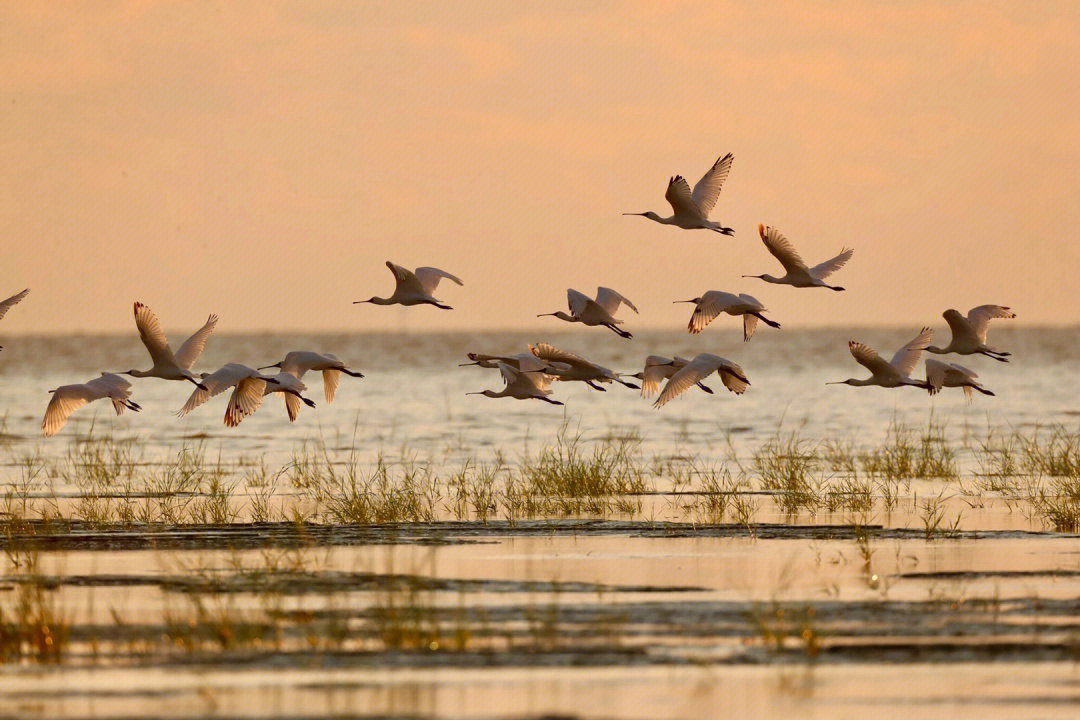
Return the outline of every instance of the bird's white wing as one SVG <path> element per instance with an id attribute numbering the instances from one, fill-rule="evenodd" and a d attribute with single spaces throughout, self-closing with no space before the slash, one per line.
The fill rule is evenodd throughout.
<path id="1" fill-rule="evenodd" d="M 67 420 L 74 411 L 84 406 L 92 400 L 98 399 L 100 396 L 85 385 L 75 385 L 60 386 L 55 390 L 46 410 L 42 424 L 42 432 L 44 436 L 49 437 L 53 436 L 65 425 Z"/>
<path id="2" fill-rule="evenodd" d="M 925 359 L 926 381 L 931 385 L 930 394 L 932 395 L 937 394 L 944 385 L 948 365 L 932 358 Z"/>
<path id="3" fill-rule="evenodd" d="M 10 309 L 12 307 L 26 297 L 30 290 L 28 288 L 8 298 L 2 302 L 0 302 L 0 319 L 2 319 Z"/>
<path id="4" fill-rule="evenodd" d="M 612 315 L 619 309 L 620 304 L 624 304 L 636 313 L 639 312 L 635 305 L 625 297 L 619 293 L 607 287 L 598 287 L 595 302 L 601 306 L 607 312 Z"/>
<path id="5" fill-rule="evenodd" d="M 1007 307 L 995 305 L 983 305 L 974 308 L 969 311 L 967 318 L 974 332 L 981 343 L 985 343 L 990 320 L 1000 318 L 1013 319 L 1017 315 Z"/>
<path id="6" fill-rule="evenodd" d="M 727 307 L 727 303 L 722 296 L 707 292 L 696 305 L 688 325 L 688 329 L 691 334 L 698 334 Z"/>
<path id="7" fill-rule="evenodd" d="M 571 353 L 556 348 L 546 343 L 541 342 L 534 345 L 530 345 L 529 348 L 533 355 L 542 360 L 552 362 L 559 362 L 570 366 L 594 368 L 597 367 L 595 364 Z"/>
<path id="8" fill-rule="evenodd" d="M 694 201 L 687 181 L 681 176 L 675 176 L 669 180 L 669 184 L 666 192 L 665 197 L 674 210 L 675 214 L 686 213 L 697 215 L 701 213 L 700 209 Z"/>
<path id="9" fill-rule="evenodd" d="M 849 341 L 849 350 L 856 361 L 875 375 L 887 375 L 894 374 L 896 369 L 882 358 L 876 351 L 863 343 Z"/>
<path id="10" fill-rule="evenodd" d="M 953 370 L 959 373 L 964 376 L 968 379 L 974 380 L 978 377 L 977 373 L 963 366 L 956 363 L 951 363 L 950 366 Z"/>
<path id="11" fill-rule="evenodd" d="M 340 370 L 332 369 L 322 370 L 324 393 L 328 404 L 333 402 L 342 372 Z"/>
<path id="12" fill-rule="evenodd" d="M 798 272 L 807 270 L 805 263 L 792 244 L 774 227 L 766 227 L 759 224 L 759 234 L 768 251 L 775 257 L 788 272 Z"/>
<path id="13" fill-rule="evenodd" d="M 391 271 L 395 278 L 397 286 L 395 291 L 400 290 L 408 293 L 424 295 L 428 294 L 415 274 L 406 268 L 395 264 L 390 261 L 386 261 L 386 265 Z"/>
<path id="14" fill-rule="evenodd" d="M 741 293 L 737 296 L 741 302 L 756 311 L 763 311 L 766 309 L 762 303 L 754 297 L 748 294 Z"/>
<path id="15" fill-rule="evenodd" d="M 692 199 L 705 217 L 709 216 L 715 205 L 723 183 L 729 174 L 733 160 L 733 155 L 729 153 L 718 159 L 695 186 L 692 195 Z"/>
<path id="16" fill-rule="evenodd" d="M 903 377 L 908 377 L 917 365 L 924 352 L 932 340 L 933 330 L 925 326 L 917 336 L 897 351 L 890 363 Z"/>
<path id="17" fill-rule="evenodd" d="M 675 374 L 676 370 L 674 366 L 670 364 L 662 364 L 648 365 L 647 363 L 642 375 L 641 392 L 641 397 L 651 397 L 656 394 L 659 390 L 661 382 Z"/>
<path id="18" fill-rule="evenodd" d="M 217 314 L 211 314 L 204 325 L 184 342 L 175 354 L 175 359 L 181 368 L 190 370 L 202 353 L 209 337 L 218 322 Z"/>
<path id="19" fill-rule="evenodd" d="M 426 294 L 430 295 L 434 293 L 441 279 L 445 278 L 461 286 L 464 284 L 458 277 L 436 268 L 432 267 L 418 267 L 414 273 L 416 278 L 424 290 Z"/>
<path id="20" fill-rule="evenodd" d="M 236 427 L 246 416 L 255 412 L 262 405 L 266 383 L 264 379 L 248 377 L 239 382 L 231 395 L 224 419 L 225 425 L 229 427 Z"/>
<path id="21" fill-rule="evenodd" d="M 727 361 L 718 367 L 718 372 L 724 385 L 731 391 L 737 395 L 742 395 L 750 385 L 743 370 L 740 366 L 730 361 Z"/>
<path id="22" fill-rule="evenodd" d="M 824 280 L 844 266 L 853 254 L 853 249 L 848 248 L 844 248 L 838 255 L 817 265 L 810 269 L 810 273 L 819 280 Z"/>
<path id="23" fill-rule="evenodd" d="M 577 317 L 581 315 L 593 300 L 583 293 L 572 288 L 567 290 L 567 297 L 569 310 L 571 315 Z"/>
<path id="24" fill-rule="evenodd" d="M 299 414 L 301 402 L 297 396 L 291 393 L 283 393 L 288 417 L 291 422 L 295 422 Z"/>
<path id="25" fill-rule="evenodd" d="M 166 336 L 156 315 L 146 306 L 136 301 L 134 305 L 134 313 L 137 327 L 139 331 L 141 340 L 147 349 L 155 365 L 161 364 L 166 365 L 175 364 L 176 360 L 168 344 Z"/>
<path id="26" fill-rule="evenodd" d="M 758 324 L 758 316 L 747 313 L 743 315 L 744 335 L 744 342 L 747 342 L 751 339 L 755 332 Z"/>
<path id="27" fill-rule="evenodd" d="M 678 371 L 669 379 L 653 407 L 659 408 L 687 391 L 703 380 L 716 369 L 715 365 L 707 359 L 699 357 Z"/>

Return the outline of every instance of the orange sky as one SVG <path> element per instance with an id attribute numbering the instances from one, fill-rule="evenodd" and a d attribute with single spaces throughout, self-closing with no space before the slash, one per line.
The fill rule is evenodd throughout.
<path id="1" fill-rule="evenodd" d="M 823 324 L 941 324 L 942 309 L 988 303 L 1012 305 L 1025 323 L 1080 323 L 1080 2 L 598 4 L 578 1 L 563 3 L 356 3 L 110 3 L 104 11 L 57 3 L 4 3 L 0 12 L 0 227 L 5 249 L 0 298 L 30 285 L 33 294 L 0 323 L 0 333 L 132 330 L 131 302 L 140 299 L 156 310 L 167 328 L 193 329 L 213 310 L 222 330 L 549 327 L 557 321 L 534 314 L 564 308 L 566 287 L 613 286 L 643 311 L 629 326 L 682 326 L 687 308 L 669 303 L 712 289 L 752 292 L 788 327 Z M 619 213 L 652 209 L 670 214 L 663 195 L 669 175 L 682 173 L 694 183 L 718 155 L 730 150 L 736 160 L 712 217 L 736 228 L 735 238 L 665 227 Z M 771 286 L 737 276 L 779 270 L 756 236 L 758 221 L 778 226 L 813 263 L 852 244 L 854 260 L 835 278 L 850 290 L 844 295 Z M 431 264 L 462 276 L 466 287 L 443 286 L 438 294 L 457 311 L 352 306 L 350 301 L 393 290 L 385 259 L 409 266 Z"/>

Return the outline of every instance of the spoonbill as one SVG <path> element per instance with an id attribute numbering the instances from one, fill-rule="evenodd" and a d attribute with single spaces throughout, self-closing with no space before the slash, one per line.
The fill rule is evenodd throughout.
<path id="1" fill-rule="evenodd" d="M 551 392 L 549 388 L 553 378 L 545 373 L 519 370 L 506 363 L 499 362 L 497 366 L 506 385 L 502 391 L 485 390 L 481 392 L 470 392 L 466 395 L 481 395 L 491 398 L 511 397 L 517 399 L 536 399 L 555 405 L 563 405 L 562 402 L 550 399 Z"/>
<path id="2" fill-rule="evenodd" d="M 677 303 L 690 303 L 696 305 L 687 328 L 691 334 L 699 334 L 714 318 L 723 313 L 743 317 L 744 333 L 744 341 L 748 343 L 755 331 L 759 319 L 774 328 L 780 329 L 780 324 L 767 318 L 762 313 L 767 310 L 758 300 L 747 294 L 735 294 L 719 291 L 708 291 L 699 297 L 684 301 L 673 301 Z"/>
<path id="3" fill-rule="evenodd" d="M 2 302 L 0 302 L 0 319 L 2 319 L 13 306 L 21 301 L 29 292 L 29 288 L 28 288 L 8 298 Z"/>
<path id="4" fill-rule="evenodd" d="M 606 389 L 595 384 L 616 382 L 633 389 L 641 389 L 638 385 L 623 380 L 618 374 L 607 368 L 591 362 L 571 353 L 556 348 L 546 343 L 541 342 L 528 347 L 534 356 L 547 363 L 549 367 L 543 371 L 554 376 L 561 381 L 580 381 L 597 390 L 603 391 Z"/>
<path id="5" fill-rule="evenodd" d="M 324 354 L 308 351 L 293 351 L 286 354 L 284 359 L 274 364 L 258 368 L 259 371 L 271 368 L 278 368 L 284 373 L 294 376 L 297 380 L 301 380 L 308 371 L 322 371 L 324 390 L 327 403 L 333 402 L 340 379 L 342 373 L 358 378 L 365 377 L 361 372 L 351 370 L 339 359 L 334 355 L 328 353 Z"/>
<path id="6" fill-rule="evenodd" d="M 116 414 L 121 415 L 126 408 L 137 412 L 142 409 L 138 404 L 131 400 L 130 383 L 119 375 L 103 372 L 100 376 L 82 384 L 73 384 L 65 385 L 49 391 L 52 395 L 42 422 L 42 434 L 47 437 L 54 436 L 66 423 L 70 415 L 76 410 L 91 402 L 106 398 L 111 400 Z"/>
<path id="7" fill-rule="evenodd" d="M 273 393 L 280 393 L 283 397 L 290 422 L 295 422 L 298 415 L 301 401 L 314 409 L 316 403 L 304 397 L 301 393 L 307 391 L 307 386 L 296 375 L 283 370 L 267 381 L 263 393 L 264 397 Z M 324 381 L 324 390 L 332 396 L 332 392 L 328 390 L 325 379 Z M 328 402 L 333 401 L 331 396 Z"/>
<path id="8" fill-rule="evenodd" d="M 872 376 L 866 379 L 850 379 L 826 384 L 844 384 L 854 386 L 877 386 L 889 388 L 912 386 L 930 390 L 933 386 L 928 382 L 910 378 L 911 373 L 918 363 L 923 353 L 928 347 L 934 331 L 928 327 L 922 329 L 917 336 L 897 351 L 891 361 L 886 361 L 875 351 L 867 345 L 853 341 L 849 341 L 849 350 L 857 362 L 871 372 Z"/>
<path id="9" fill-rule="evenodd" d="M 237 363 L 230 363 L 213 373 L 205 373 L 201 374 L 202 386 L 193 391 L 184 405 L 176 414 L 182 417 L 215 396 L 230 388 L 234 388 L 224 415 L 224 424 L 229 427 L 235 427 L 248 415 L 252 414 L 261 406 L 267 384 L 280 384 L 277 379 L 262 374 L 253 368 Z M 313 407 L 314 403 L 304 398 L 300 398 Z"/>
<path id="10" fill-rule="evenodd" d="M 201 389 L 205 389 L 196 375 L 190 369 L 203 351 L 209 336 L 216 326 L 218 319 L 218 315 L 210 315 L 205 325 L 187 339 L 174 355 L 168 343 L 159 321 L 150 308 L 137 301 L 134 305 L 134 315 L 140 338 L 147 349 L 153 362 L 152 369 L 144 371 L 133 369 L 122 373 L 136 378 L 155 377 L 160 379 L 192 382 Z"/>
<path id="11" fill-rule="evenodd" d="M 657 393 L 661 382 L 668 379 L 678 371 L 687 365 L 690 361 L 680 357 L 669 358 L 655 355 L 648 355 L 645 360 L 645 367 L 642 371 L 629 376 L 642 381 L 641 392 L 641 397 L 651 397 Z M 713 394 L 713 390 L 699 381 L 697 385 L 704 393 Z"/>
<path id="12" fill-rule="evenodd" d="M 579 322 L 588 326 L 605 326 L 624 339 L 632 339 L 633 334 L 617 327 L 622 321 L 615 318 L 614 314 L 624 304 L 638 314 L 636 306 L 621 294 L 609 288 L 598 287 L 595 300 L 574 289 L 567 289 L 567 297 L 570 314 L 561 311 L 541 314 L 536 317 L 551 316 L 569 322 Z"/>
<path id="13" fill-rule="evenodd" d="M 750 384 L 740 366 L 724 358 L 703 352 L 672 375 L 654 404 L 654 408 L 659 408 L 701 382 L 714 372 L 718 374 L 726 388 L 738 395 L 742 395 Z"/>
<path id="14" fill-rule="evenodd" d="M 973 371 L 958 364 L 949 364 L 930 358 L 925 359 L 926 379 L 930 386 L 929 393 L 934 396 L 944 387 L 961 387 L 970 403 L 974 389 L 985 395 L 994 396 L 994 393 L 986 389 L 976 381 L 977 374 Z"/>
<path id="15" fill-rule="evenodd" d="M 829 285 L 823 281 L 844 266 L 853 254 L 853 249 L 845 248 L 836 256 L 811 268 L 807 266 L 792 244 L 775 228 L 759 224 L 758 228 L 761 238 L 769 252 L 778 260 L 786 272 L 781 278 L 767 274 L 742 276 L 748 278 L 758 278 L 770 283 L 790 285 L 799 288 L 821 287 L 836 291 L 844 291 L 843 287 Z"/>
<path id="16" fill-rule="evenodd" d="M 951 341 L 946 347 L 931 346 L 927 348 L 928 352 L 939 354 L 953 353 L 963 355 L 981 354 L 1002 362 L 1009 362 L 1006 358 L 1012 354 L 987 345 L 986 341 L 990 320 L 999 318 L 1014 319 L 1017 315 L 1007 307 L 987 304 L 970 309 L 966 317 L 954 309 L 947 310 L 942 314 L 951 329 Z"/>
<path id="17" fill-rule="evenodd" d="M 650 211 L 642 213 L 624 213 L 624 215 L 642 216 L 661 224 L 672 225 L 685 229 L 707 229 L 729 236 L 735 234 L 733 229 L 707 219 L 715 205 L 723 183 L 729 174 L 733 159 L 733 154 L 729 153 L 718 159 L 695 186 L 692 193 L 685 178 L 679 175 L 670 178 L 665 197 L 673 209 L 673 215 L 669 217 L 660 217 L 657 213 Z"/>
<path id="18" fill-rule="evenodd" d="M 433 295 L 443 277 L 463 287 L 463 282 L 457 277 L 437 268 L 429 267 L 420 267 L 412 271 L 386 260 L 386 265 L 394 275 L 396 284 L 393 294 L 387 298 L 373 297 L 367 300 L 356 301 L 352 304 L 372 303 L 378 305 L 390 305 L 399 304 L 405 306 L 429 304 L 444 310 L 451 310 L 451 307 L 434 298 Z"/>

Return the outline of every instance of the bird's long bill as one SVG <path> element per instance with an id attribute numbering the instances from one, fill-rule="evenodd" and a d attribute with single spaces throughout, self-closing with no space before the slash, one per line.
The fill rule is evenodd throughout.
<path id="1" fill-rule="evenodd" d="M 266 369 L 275 368 L 280 368 L 281 364 L 280 362 L 277 363 L 257 368 L 258 372 L 259 371 Z"/>
<path id="2" fill-rule="evenodd" d="M 470 366 L 479 364 L 479 362 L 470 362 L 468 363 L 464 363 L 457 365 L 460 367 Z"/>
<path id="3" fill-rule="evenodd" d="M 831 381 L 825 383 L 826 385 L 837 384 L 846 384 L 846 381 Z"/>
<path id="4" fill-rule="evenodd" d="M 482 392 L 467 392 L 464 394 L 469 395 L 481 395 L 484 393 Z"/>
<path id="5" fill-rule="evenodd" d="M 370 300 L 361 300 L 359 301 L 353 301 L 352 305 L 353 304 L 360 304 L 373 302 Z"/>
<path id="6" fill-rule="evenodd" d="M 645 213 L 622 213 L 622 215 L 627 216 L 644 216 L 647 214 Z"/>
<path id="7" fill-rule="evenodd" d="M 555 313 L 545 313 L 541 314 L 538 314 L 537 317 L 551 316 L 555 316 Z"/>
<path id="8" fill-rule="evenodd" d="M 672 304 L 688 303 L 693 304 L 697 302 L 694 300 L 683 300 L 681 301 L 672 301 Z"/>
<path id="9" fill-rule="evenodd" d="M 745 278 L 763 278 L 763 276 L 761 275 L 743 275 L 740 277 Z"/>

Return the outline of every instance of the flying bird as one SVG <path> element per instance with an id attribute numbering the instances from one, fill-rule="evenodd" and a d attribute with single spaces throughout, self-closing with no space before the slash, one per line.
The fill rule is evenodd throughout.
<path id="1" fill-rule="evenodd" d="M 973 371 L 958 364 L 949 364 L 930 358 L 925 359 L 926 379 L 930 386 L 929 393 L 934 396 L 944 387 L 961 387 L 970 403 L 974 389 L 985 395 L 994 396 L 994 393 L 986 389 L 976 381 L 977 374 Z"/>
<path id="2" fill-rule="evenodd" d="M 953 353 L 963 355 L 981 354 L 1002 362 L 1009 362 L 1006 358 L 1012 354 L 986 344 L 987 335 L 990 320 L 999 318 L 1014 319 L 1017 315 L 1010 308 L 996 305 L 981 305 L 970 310 L 966 317 L 954 309 L 947 310 L 942 314 L 951 329 L 951 341 L 946 347 L 931 346 L 927 348 L 928 352 L 939 354 Z"/>
<path id="3" fill-rule="evenodd" d="M 519 370 L 505 363 L 499 362 L 497 366 L 506 385 L 502 391 L 485 390 L 481 392 L 471 392 L 466 395 L 481 395 L 491 398 L 511 397 L 517 399 L 536 399 L 555 405 L 563 405 L 563 403 L 550 398 L 551 392 L 549 388 L 554 378 L 542 372 L 535 372 Z"/>
<path id="4" fill-rule="evenodd" d="M 554 376 L 561 381 L 580 381 L 597 390 L 603 391 L 606 389 L 597 384 L 616 382 L 633 389 L 641 389 L 638 385 L 623 380 L 618 374 L 607 368 L 591 362 L 571 353 L 559 349 L 542 342 L 528 346 L 534 356 L 548 364 L 544 372 Z"/>
<path id="5" fill-rule="evenodd" d="M 356 301 L 352 304 L 372 303 L 378 305 L 390 305 L 399 304 L 405 306 L 429 304 L 444 310 L 453 309 L 432 296 L 442 279 L 447 279 L 461 286 L 463 282 L 457 277 L 437 268 L 429 267 L 419 267 L 414 272 L 387 260 L 386 265 L 394 275 L 396 284 L 393 294 L 389 298 L 373 297 L 367 300 Z"/>
<path id="6" fill-rule="evenodd" d="M 780 263 L 786 272 L 783 277 L 776 277 L 769 274 L 742 276 L 750 278 L 758 278 L 770 283 L 790 285 L 799 288 L 821 287 L 836 291 L 842 291 L 846 288 L 827 284 L 823 281 L 844 266 L 853 254 L 853 249 L 845 248 L 836 256 L 811 268 L 807 266 L 792 244 L 775 228 L 758 224 L 759 233 L 767 249 Z"/>
<path id="7" fill-rule="evenodd" d="M 876 386 L 890 388 L 910 386 L 931 390 L 932 386 L 929 382 L 910 378 L 912 372 L 918 363 L 923 353 L 928 347 L 934 331 L 929 328 L 923 328 L 917 336 L 897 351 L 890 361 L 886 361 L 875 351 L 865 344 L 853 341 L 849 341 L 849 350 L 857 362 L 871 372 L 872 376 L 866 379 L 851 379 L 826 384 L 844 384 L 854 386 Z"/>
<path id="8" fill-rule="evenodd" d="M 641 397 L 650 397 L 656 394 L 662 381 L 667 380 L 679 370 L 686 366 L 690 361 L 680 357 L 669 358 L 655 355 L 648 355 L 645 360 L 644 370 L 629 376 L 642 381 L 641 392 Z M 704 393 L 713 394 L 713 390 L 699 381 L 697 385 Z"/>
<path id="9" fill-rule="evenodd" d="M 224 415 L 224 424 L 229 427 L 235 427 L 248 415 L 253 414 L 262 404 L 267 384 L 276 385 L 281 383 L 275 378 L 264 375 L 255 369 L 236 363 L 230 363 L 213 373 L 205 373 L 201 375 L 202 385 L 193 392 L 184 405 L 176 414 L 182 417 L 215 396 L 230 388 L 234 388 Z M 307 399 L 300 397 L 303 401 L 314 408 L 314 403 Z M 299 392 L 291 391 L 299 397 Z"/>
<path id="10" fill-rule="evenodd" d="M 138 412 L 142 408 L 131 399 L 131 383 L 115 374 L 103 372 L 99 377 L 82 384 L 73 384 L 65 385 L 49 391 L 52 395 L 42 422 L 42 434 L 47 437 L 55 435 L 65 424 L 73 412 L 91 402 L 109 397 L 117 415 L 121 415 L 126 408 Z"/>
<path id="11" fill-rule="evenodd" d="M 307 386 L 296 376 L 290 372 L 282 371 L 266 381 L 263 393 L 264 397 L 273 393 L 278 393 L 283 396 L 288 417 L 290 422 L 294 422 L 298 416 L 301 401 L 314 409 L 315 403 L 300 394 L 307 390 Z M 329 392 L 324 379 L 324 390 Z"/>
<path id="12" fill-rule="evenodd" d="M 679 175 L 670 178 L 665 197 L 673 209 L 673 215 L 669 217 L 661 217 L 656 213 L 651 211 L 643 213 L 624 213 L 624 215 L 642 216 L 661 224 L 672 225 L 685 229 L 706 229 L 730 236 L 734 234 L 734 230 L 709 220 L 709 216 L 715 205 L 723 183 L 730 172 L 733 156 L 730 152 L 718 159 L 695 186 L 692 193 L 685 178 Z"/>
<path id="13" fill-rule="evenodd" d="M 561 311 L 541 314 L 536 317 L 551 316 L 569 322 L 577 322 L 589 326 L 605 326 L 624 339 L 632 339 L 633 334 L 618 327 L 623 321 L 613 317 L 621 305 L 625 305 L 638 314 L 636 306 L 620 293 L 605 287 L 598 287 L 595 300 L 574 289 L 567 289 L 567 297 L 570 314 Z"/>
<path id="14" fill-rule="evenodd" d="M 755 332 L 759 319 L 774 328 L 780 329 L 780 324 L 763 316 L 766 309 L 758 300 L 747 294 L 735 294 L 718 291 L 708 291 L 699 297 L 684 301 L 673 301 L 677 303 L 687 303 L 696 304 L 687 328 L 691 334 L 698 334 L 714 319 L 722 313 L 743 317 L 744 341 L 749 341 Z"/>
<path id="15" fill-rule="evenodd" d="M 365 377 L 361 372 L 351 370 L 339 359 L 334 355 L 328 353 L 324 354 L 308 351 L 293 351 L 286 354 L 284 359 L 274 364 L 258 368 L 259 371 L 271 368 L 278 368 L 283 373 L 290 374 L 300 381 L 308 371 L 322 371 L 324 390 L 327 403 L 333 402 L 340 379 L 342 373 L 358 378 Z"/>
<path id="16" fill-rule="evenodd" d="M 133 369 L 122 373 L 136 378 L 153 377 L 167 380 L 188 381 L 205 390 L 199 379 L 190 369 L 204 350 L 207 340 L 217 324 L 218 315 L 210 315 L 205 325 L 188 338 L 174 355 L 170 347 L 157 317 L 150 308 L 137 301 L 134 305 L 135 322 L 140 334 L 140 338 L 147 349 L 153 362 L 152 369 L 144 371 Z"/>
<path id="17" fill-rule="evenodd" d="M 700 386 L 701 382 L 714 372 L 718 374 L 726 388 L 738 395 L 742 395 L 750 384 L 742 368 L 729 360 L 712 354 L 702 353 L 672 374 L 654 404 L 654 408 L 659 408 L 681 395 L 696 385 Z"/>

